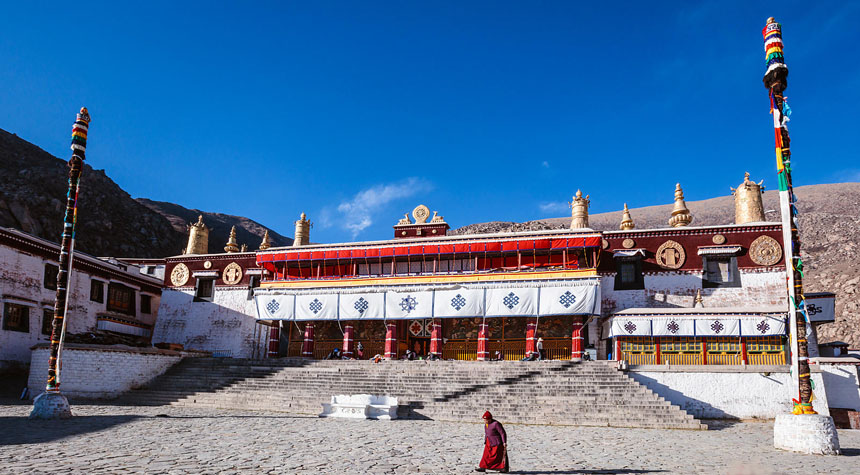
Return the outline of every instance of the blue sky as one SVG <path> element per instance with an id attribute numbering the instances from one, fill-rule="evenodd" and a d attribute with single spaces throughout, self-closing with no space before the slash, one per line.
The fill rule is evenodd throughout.
<path id="1" fill-rule="evenodd" d="M 724 195 L 748 172 L 771 188 L 776 186 L 772 128 L 763 75 L 762 26 L 769 15 L 782 22 L 790 75 L 787 96 L 794 112 L 790 126 L 796 185 L 860 180 L 854 113 L 860 70 L 851 46 L 860 43 L 859 2 L 609 2 L 397 1 L 253 2 L 155 2 L 9 3 L 0 17 L 0 126 L 65 159 L 75 111 L 84 104 L 92 113 L 87 162 L 106 173 L 133 196 L 175 202 L 190 208 L 247 216 L 291 237 L 292 223 L 303 210 L 315 224 L 312 241 L 327 242 L 389 238 L 396 221 L 420 202 L 439 212 L 453 227 L 490 220 L 522 221 L 569 214 L 565 203 L 578 188 L 591 195 L 593 213 L 671 202 L 675 182 L 681 182 L 688 201 Z"/>

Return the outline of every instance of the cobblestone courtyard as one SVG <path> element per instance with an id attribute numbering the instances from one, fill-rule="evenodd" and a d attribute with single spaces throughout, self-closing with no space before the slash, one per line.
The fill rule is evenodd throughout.
<path id="1" fill-rule="evenodd" d="M 28 421 L 30 405 L 0 399 L 0 470 L 4 473 L 344 473 L 471 473 L 482 452 L 482 425 L 428 421 L 366 421 L 322 419 L 274 413 L 205 410 L 164 407 L 139 407 L 73 404 L 74 419 L 63 421 Z M 844 457 L 811 456 L 779 452 L 771 448 L 772 425 L 768 423 L 725 424 L 710 431 L 676 431 L 610 428 L 586 428 L 507 425 L 513 472 L 534 474 L 653 473 L 856 473 L 860 472 L 860 431 L 839 431 Z"/>

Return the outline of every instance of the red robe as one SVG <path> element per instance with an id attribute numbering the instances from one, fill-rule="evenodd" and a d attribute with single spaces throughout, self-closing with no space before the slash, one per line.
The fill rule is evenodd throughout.
<path id="1" fill-rule="evenodd" d="M 502 424 L 494 420 L 485 425 L 485 444 L 484 451 L 479 466 L 480 468 L 505 471 L 509 471 L 508 461 L 506 451 L 506 434 Z"/>

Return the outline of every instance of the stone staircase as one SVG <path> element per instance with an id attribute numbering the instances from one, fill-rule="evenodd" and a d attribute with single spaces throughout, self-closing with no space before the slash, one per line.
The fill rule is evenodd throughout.
<path id="1" fill-rule="evenodd" d="M 270 360 L 250 360 L 215 358 L 187 358 L 150 383 L 146 388 L 131 391 L 122 397 L 125 403 L 141 405 L 167 405 L 275 411 L 315 415 L 321 413 L 321 403 L 338 394 L 368 394 L 396 396 L 400 402 L 399 416 L 403 418 L 479 422 L 481 414 L 488 409 L 501 421 L 510 423 L 687 429 L 707 429 L 704 424 L 615 369 L 611 362 L 574 363 L 567 361 L 521 362 L 390 361 L 374 364 L 368 361 L 317 361 L 294 358 Z"/>

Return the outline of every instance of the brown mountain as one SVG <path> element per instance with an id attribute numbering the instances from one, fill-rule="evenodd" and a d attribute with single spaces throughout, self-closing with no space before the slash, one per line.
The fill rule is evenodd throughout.
<path id="1" fill-rule="evenodd" d="M 228 237 L 231 226 L 236 225 L 239 242 L 248 244 L 249 249 L 257 249 L 265 230 L 263 226 L 247 218 L 190 210 L 174 204 L 133 199 L 106 175 L 103 170 L 96 170 L 85 163 L 82 176 L 76 236 L 76 248 L 91 255 L 129 257 L 164 257 L 181 253 L 187 241 L 185 222 L 196 221 L 199 214 L 203 214 L 205 223 L 210 227 L 210 251 L 220 251 Z M 67 162 L 16 136 L 0 129 L 0 226 L 16 228 L 31 234 L 54 241 L 60 241 L 67 189 L 68 171 Z M 289 245 L 293 240 L 270 231 L 271 245 Z"/>
<path id="2" fill-rule="evenodd" d="M 821 342 L 840 340 L 848 342 L 852 348 L 860 347 L 860 268 L 856 258 L 860 250 L 860 182 L 802 186 L 795 189 L 798 201 L 803 259 L 806 267 L 805 290 L 809 292 L 826 291 L 836 292 L 836 323 L 820 326 Z M 700 201 L 686 201 L 694 217 L 692 225 L 714 225 L 734 223 L 734 201 L 731 195 Z M 523 223 L 493 222 L 474 224 L 453 230 L 448 234 L 464 234 L 564 228 L 570 225 L 570 217 L 539 219 Z M 631 209 L 630 212 L 637 228 L 651 228 L 666 227 L 673 205 L 669 204 Z M 621 211 L 591 215 L 588 220 L 591 227 L 598 230 L 619 230 Z M 766 191 L 764 197 L 766 216 L 773 221 L 779 220 L 778 192 Z"/>

